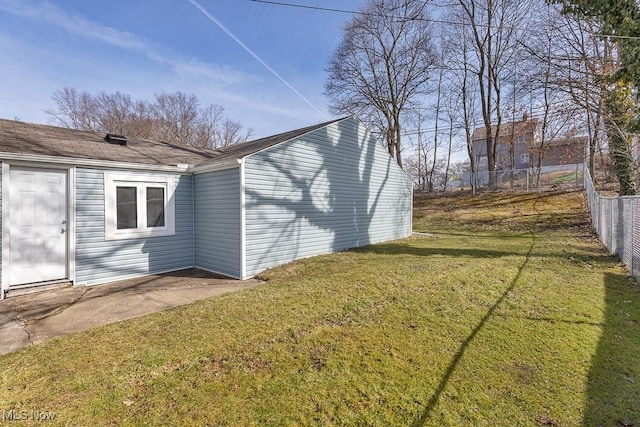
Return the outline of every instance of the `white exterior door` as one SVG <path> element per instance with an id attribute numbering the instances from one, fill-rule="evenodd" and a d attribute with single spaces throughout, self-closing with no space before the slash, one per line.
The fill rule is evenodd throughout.
<path id="1" fill-rule="evenodd" d="M 11 167 L 10 172 L 9 214 L 10 286 L 22 284 L 63 279 L 67 278 L 67 171 L 57 170 Z"/>

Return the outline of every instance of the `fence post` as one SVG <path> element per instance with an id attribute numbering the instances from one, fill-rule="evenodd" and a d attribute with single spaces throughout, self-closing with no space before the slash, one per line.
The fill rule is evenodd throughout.
<path id="1" fill-rule="evenodd" d="M 471 172 L 471 178 L 472 194 L 475 195 L 476 193 L 476 178 L 477 180 L 476 174 L 478 173 L 474 172 Z"/>
<path id="2" fill-rule="evenodd" d="M 610 253 L 618 255 L 617 254 L 617 250 L 613 251 L 612 252 L 614 239 L 615 238 L 617 242 L 617 234 L 614 238 L 613 231 L 613 227 L 614 221 L 613 223 L 614 213 L 613 215 L 614 208 L 614 204 L 612 199 L 610 199 L 609 208 L 608 222 L 609 224 L 608 229 L 609 233 L 610 247 L 609 249 Z"/>
<path id="3" fill-rule="evenodd" d="M 631 200 L 631 226 L 630 233 L 625 233 L 630 235 L 631 239 L 630 250 L 631 265 L 629 266 L 631 273 L 631 275 L 635 277 L 634 264 L 634 251 L 635 229 L 635 217 L 636 201 L 636 197 Z"/>
<path id="4" fill-rule="evenodd" d="M 478 186 L 478 171 L 474 172 L 470 175 L 473 175 L 473 194 L 475 197 L 476 193 L 476 189 Z"/>

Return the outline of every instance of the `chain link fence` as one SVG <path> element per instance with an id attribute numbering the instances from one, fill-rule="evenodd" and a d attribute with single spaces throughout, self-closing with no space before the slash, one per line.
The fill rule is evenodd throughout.
<path id="1" fill-rule="evenodd" d="M 569 165 L 550 166 L 539 168 L 534 168 L 510 170 L 501 170 L 492 172 L 482 171 L 474 173 L 468 172 L 464 172 L 461 178 L 457 183 L 456 188 L 465 188 L 476 190 L 488 188 L 490 173 L 495 174 L 496 190 L 514 190 L 523 191 L 569 189 L 577 189 L 582 188 L 584 181 L 584 172 L 585 168 L 584 164 L 571 164 Z"/>
<path id="2" fill-rule="evenodd" d="M 595 189 L 592 179 L 587 169 L 585 175 L 585 187 L 592 220 L 592 225 L 600 241 L 604 244 L 611 254 L 615 254 L 627 266 L 634 277 L 640 278 L 640 196 L 629 196 L 609 197 L 601 196 Z"/>

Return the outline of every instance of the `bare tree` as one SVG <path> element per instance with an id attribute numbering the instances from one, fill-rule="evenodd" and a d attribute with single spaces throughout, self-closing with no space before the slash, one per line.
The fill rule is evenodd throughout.
<path id="1" fill-rule="evenodd" d="M 156 94 L 155 103 L 151 106 L 155 116 L 159 121 L 159 133 L 163 139 L 171 143 L 181 145 L 195 145 L 196 133 L 195 129 L 198 121 L 199 111 L 200 107 L 198 98 L 194 94 L 188 95 L 182 92 L 177 92 L 170 94 L 164 93 Z"/>
<path id="2" fill-rule="evenodd" d="M 89 93 L 85 91 L 79 93 L 75 88 L 65 87 L 53 94 L 52 98 L 56 105 L 56 109 L 48 109 L 44 111 L 58 124 L 70 128 L 91 131 L 100 131 L 100 125 L 97 119 L 97 111 L 96 102 L 93 96 Z"/>
<path id="3" fill-rule="evenodd" d="M 555 10 L 564 13 L 561 28 L 553 42 L 565 48 L 567 55 L 557 55 L 554 65 L 564 79 L 556 88 L 570 93 L 574 103 L 583 108 L 589 135 L 589 167 L 593 176 L 596 147 L 600 140 L 606 140 L 610 156 L 614 165 L 622 195 L 636 194 L 637 169 L 633 160 L 631 147 L 637 132 L 638 110 L 637 96 L 640 85 L 637 34 L 640 27 L 640 6 L 635 1 L 567 0 L 551 1 L 563 6 Z M 614 33 L 615 37 L 601 36 Z"/>
<path id="4" fill-rule="evenodd" d="M 434 132 L 431 159 L 431 165 L 427 169 L 427 191 L 433 191 L 439 181 L 445 192 L 449 178 L 449 170 L 451 162 L 451 156 L 454 151 L 454 138 L 458 129 L 465 126 L 459 122 L 462 96 L 457 85 L 457 72 L 455 65 L 451 68 L 452 62 L 450 55 L 452 45 L 445 35 L 441 39 L 441 46 L 439 58 L 439 68 L 437 82 L 434 92 L 435 100 L 433 119 Z M 429 147 L 424 147 L 424 153 L 429 152 Z M 437 169 L 437 165 L 444 165 L 442 170 Z M 444 122 L 446 122 L 446 129 L 444 129 Z"/>
<path id="5" fill-rule="evenodd" d="M 487 159 L 489 174 L 489 187 L 493 189 L 497 188 L 497 182 L 495 173 L 496 163 L 496 143 L 499 139 L 500 128 L 502 121 L 502 88 L 506 73 L 513 65 L 512 58 L 518 47 L 518 42 L 522 37 L 522 33 L 529 10 L 530 2 L 526 0 L 458 0 L 458 14 L 467 25 L 472 42 L 469 46 L 473 51 L 476 61 L 468 67 L 477 80 L 483 121 L 486 132 Z"/>
<path id="6" fill-rule="evenodd" d="M 457 91 L 460 96 L 460 100 L 459 119 L 464 130 L 465 143 L 469 160 L 469 166 L 472 174 L 476 172 L 476 161 L 472 137 L 476 124 L 476 112 L 479 108 L 477 101 L 477 92 L 474 80 L 472 79 L 470 54 L 468 46 L 468 34 L 459 27 L 457 27 L 455 32 L 449 36 L 451 49 L 456 49 L 458 54 L 451 56 L 450 63 L 450 82 L 452 92 Z"/>
<path id="7" fill-rule="evenodd" d="M 194 145 L 200 147 L 213 147 L 217 148 L 223 145 L 218 142 L 217 137 L 221 124 L 224 119 L 224 108 L 219 105 L 211 105 L 200 110 L 200 118 L 195 126 L 194 137 Z"/>
<path id="8" fill-rule="evenodd" d="M 420 108 L 418 108 L 410 117 L 410 123 L 416 129 L 415 134 L 417 138 L 416 145 L 417 148 L 415 169 L 414 173 L 417 179 L 417 189 L 421 191 L 425 191 L 428 172 L 429 145 L 423 133 L 423 123 L 425 118 Z"/>
<path id="9" fill-rule="evenodd" d="M 235 144 L 245 142 L 250 138 L 253 132 L 250 128 L 245 132 L 243 132 L 243 126 L 238 122 L 230 120 L 225 120 L 216 134 L 216 147 L 224 147 Z"/>
<path id="10" fill-rule="evenodd" d="M 357 114 L 384 134 L 388 151 L 402 167 L 401 131 L 403 126 L 404 112 L 413 104 L 419 104 L 427 88 L 427 83 L 435 61 L 431 27 L 426 10 L 428 2 L 400 0 L 369 0 L 360 11 L 345 27 L 342 42 L 332 57 L 327 70 L 329 74 L 324 90 L 331 101 L 330 110 L 337 114 Z"/>
<path id="11" fill-rule="evenodd" d="M 433 191 L 434 187 L 434 177 L 436 166 L 438 150 L 438 142 L 439 132 L 440 116 L 443 100 L 443 85 L 445 70 L 445 58 L 444 49 L 441 49 L 439 57 L 438 67 L 439 69 L 436 90 L 436 99 L 434 109 L 434 128 L 433 151 L 433 155 L 432 162 L 428 177 L 427 186 L 428 191 Z"/>
<path id="12" fill-rule="evenodd" d="M 242 124 L 236 121 L 226 119 L 224 115 L 224 108 L 218 105 L 211 105 L 201 111 L 199 119 L 195 128 L 194 146 L 205 147 L 221 148 L 240 143 L 247 142 L 253 133 L 251 128 L 245 130 Z"/>
<path id="13" fill-rule="evenodd" d="M 561 64 L 565 64 L 567 59 L 564 55 L 566 47 L 562 45 L 565 40 L 561 34 L 560 23 L 563 19 L 559 13 L 559 9 L 555 6 L 541 4 L 537 7 L 538 12 L 532 21 L 534 25 L 527 40 L 522 43 L 522 54 L 523 72 L 527 80 L 521 83 L 521 88 L 527 94 L 532 110 L 535 104 L 537 127 L 536 137 L 529 141 L 527 147 L 532 159 L 530 164 L 536 172 L 536 187 L 539 182 L 544 157 L 552 142 L 562 135 L 568 133 L 571 123 L 577 122 L 582 114 L 582 109 L 574 104 L 567 92 L 560 87 L 564 75 Z M 514 93 L 514 105 L 516 97 Z"/>
<path id="14" fill-rule="evenodd" d="M 93 97 L 96 110 L 96 119 L 99 123 L 99 128 L 109 130 L 109 132 L 125 135 L 135 135 L 141 138 L 149 138 L 153 137 L 153 127 L 151 126 L 151 114 L 149 105 L 145 102 L 135 101 L 127 94 L 119 92 L 109 93 L 105 92 L 101 92 Z"/>
<path id="15" fill-rule="evenodd" d="M 598 37 L 599 27 L 589 20 L 578 20 L 570 15 L 561 15 L 559 6 L 552 6 L 537 27 L 539 31 L 534 32 L 533 42 L 524 44 L 530 58 L 531 70 L 536 70 L 532 75 L 545 76 L 543 92 L 551 88 L 558 95 L 568 97 L 573 107 L 568 106 L 566 101 L 556 102 L 564 111 L 565 115 L 571 115 L 572 127 L 581 124 L 588 136 L 589 170 L 594 177 L 594 162 L 597 146 L 603 131 L 603 96 L 605 88 L 600 77 L 610 65 L 604 54 L 609 51 L 608 42 Z M 538 93 L 540 88 L 541 79 L 537 79 Z"/>
<path id="16" fill-rule="evenodd" d="M 95 95 L 85 92 L 79 92 L 73 88 L 65 87 L 52 95 L 57 108 L 45 111 L 51 116 L 54 123 L 67 127 L 91 131 L 116 133 L 137 138 L 158 139 L 172 144 L 212 148 L 216 148 L 246 142 L 252 133 L 251 128 L 245 131 L 240 123 L 226 118 L 222 106 L 214 104 L 202 108 L 196 95 L 179 92 L 157 94 L 153 103 L 133 100 L 129 95 L 119 92 L 111 93 L 101 92 Z"/>
<path id="17" fill-rule="evenodd" d="M 462 97 L 460 93 L 454 93 L 451 89 L 451 81 L 448 82 L 448 91 L 449 95 L 447 99 L 446 107 L 445 111 L 448 124 L 448 140 L 446 162 L 443 181 L 444 181 L 444 190 L 445 192 L 450 179 L 451 157 L 454 152 L 459 150 L 455 146 L 454 141 L 454 137 L 459 129 L 456 124 L 459 114 L 460 109 L 462 106 L 461 99 Z"/>
<path id="18" fill-rule="evenodd" d="M 594 160 L 599 141 L 605 139 L 618 177 L 621 195 L 635 194 L 637 177 L 631 147 L 635 134 L 634 124 L 638 108 L 634 95 L 634 89 L 630 81 L 618 77 L 624 74 L 619 52 L 619 44 L 611 39 L 601 37 L 602 25 L 587 15 L 561 14 L 560 6 L 553 6 L 545 23 L 536 27 L 547 31 L 542 43 L 529 45 L 527 49 L 538 65 L 531 68 L 538 69 L 537 76 L 544 76 L 544 82 L 538 78 L 538 83 L 544 83 L 537 91 L 545 95 L 541 106 L 543 119 L 543 143 L 546 133 L 553 134 L 553 125 L 558 125 L 558 118 L 564 114 L 565 121 L 570 116 L 572 123 L 581 117 L 589 137 L 588 150 L 589 168 L 594 178 Z M 565 100 L 557 101 L 558 94 L 569 96 L 574 107 L 570 108 Z M 550 99 L 554 106 L 549 111 L 545 106 Z M 548 124 L 544 121 L 551 118 Z"/>

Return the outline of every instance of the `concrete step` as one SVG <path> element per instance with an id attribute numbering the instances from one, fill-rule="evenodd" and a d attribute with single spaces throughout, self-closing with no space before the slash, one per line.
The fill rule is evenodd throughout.
<path id="1" fill-rule="evenodd" d="M 55 280 L 57 281 L 52 281 L 33 283 L 21 285 L 11 286 L 5 293 L 5 297 L 13 297 L 45 291 L 50 290 L 71 286 L 73 286 L 71 282 L 67 280 Z"/>

